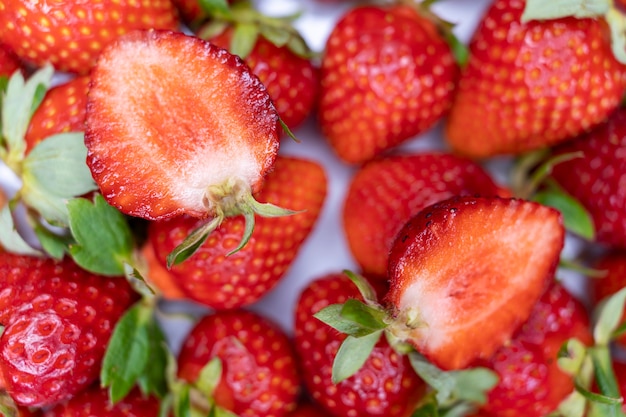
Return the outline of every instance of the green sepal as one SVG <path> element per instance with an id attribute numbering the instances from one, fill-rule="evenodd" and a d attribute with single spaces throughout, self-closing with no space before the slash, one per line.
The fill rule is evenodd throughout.
<path id="1" fill-rule="evenodd" d="M 53 135 L 38 144 L 24 159 L 22 176 L 23 184 L 20 194 L 24 202 L 43 216 L 48 222 L 61 226 L 68 226 L 68 215 L 66 205 L 67 200 L 80 196 L 98 189 L 85 162 L 87 154 L 82 132 Z"/>
<path id="2" fill-rule="evenodd" d="M 616 8 L 612 8 L 607 11 L 604 17 L 609 26 L 611 33 L 611 45 L 613 54 L 618 61 L 623 64 L 626 64 L 626 15 Z"/>
<path id="3" fill-rule="evenodd" d="M 347 336 L 340 346 L 333 362 L 332 371 L 332 380 L 333 384 L 337 384 L 346 379 L 352 376 L 359 371 L 370 355 L 375 346 L 379 341 L 383 331 L 380 330 L 358 338 Z"/>
<path id="4" fill-rule="evenodd" d="M 69 224 L 71 233 L 75 240 L 69 249 L 70 254 L 76 263 L 88 271 L 107 276 L 124 276 L 126 269 L 124 264 L 132 264 L 133 236 L 124 215 L 116 209 L 108 204 L 102 196 L 98 194 L 94 198 L 93 203 L 86 198 L 78 198 L 70 200 L 67 205 L 69 214 Z"/>
<path id="5" fill-rule="evenodd" d="M 301 143 L 301 142 L 290 129 L 284 121 L 279 116 L 279 123 L 281 126 L 286 135 L 291 138 L 291 139 L 297 143 Z"/>
<path id="6" fill-rule="evenodd" d="M 153 319 L 148 326 L 149 337 L 150 343 L 147 350 L 144 354 L 149 358 L 148 364 L 137 378 L 137 384 L 143 393 L 148 395 L 151 394 L 159 398 L 165 398 L 168 392 L 168 387 L 166 377 L 166 370 L 168 350 L 166 342 L 166 337 L 157 321 Z"/>
<path id="7" fill-rule="evenodd" d="M 557 355 L 557 363 L 560 369 L 570 375 L 575 376 L 579 375 L 587 357 L 587 348 L 583 343 L 576 339 L 568 339 L 561 347 Z"/>
<path id="8" fill-rule="evenodd" d="M 578 18 L 591 18 L 603 16 L 609 9 L 612 5 L 612 1 L 608 0 L 552 0 L 548 1 L 542 0 L 526 0 L 526 4 L 521 18 L 522 22 L 527 22 L 533 20 L 552 20 L 570 16 Z"/>
<path id="9" fill-rule="evenodd" d="M 384 319 L 388 316 L 383 310 L 372 307 L 356 299 L 348 299 L 344 304 L 341 310 L 340 314 L 343 318 L 358 324 L 363 329 L 369 330 L 368 334 L 374 331 L 386 329 L 387 325 Z M 352 336 L 358 337 L 356 334 Z"/>
<path id="10" fill-rule="evenodd" d="M 584 206 L 576 199 L 555 184 L 553 184 L 547 188 L 538 192 L 533 196 L 532 200 L 539 203 L 556 209 L 562 213 L 565 229 L 589 241 L 595 240 L 595 228 L 593 220 L 590 214 Z"/>
<path id="11" fill-rule="evenodd" d="M 411 415 L 411 417 L 440 417 L 439 409 L 439 405 L 436 398 L 435 392 L 430 392 L 421 399 L 418 405 L 415 410 Z"/>
<path id="12" fill-rule="evenodd" d="M 594 339 L 596 346 L 608 346 L 610 342 L 614 339 L 614 333 L 618 328 L 622 320 L 624 309 L 624 305 L 626 301 L 626 288 L 624 288 L 603 300 L 594 311 L 595 321 L 593 332 Z"/>
<path id="13" fill-rule="evenodd" d="M 360 275 L 348 270 L 344 270 L 343 272 L 352 282 L 356 286 L 364 300 L 368 305 L 378 305 L 378 297 L 375 290 L 366 278 Z"/>
<path id="14" fill-rule="evenodd" d="M 222 362 L 220 358 L 216 356 L 211 359 L 201 370 L 198 377 L 194 382 L 194 386 L 204 395 L 211 398 L 221 378 L 223 369 Z"/>
<path id="15" fill-rule="evenodd" d="M 213 231 L 217 229 L 223 220 L 223 217 L 214 217 L 214 218 L 200 226 L 193 231 L 185 238 L 181 244 L 174 248 L 174 250 L 166 257 L 167 269 L 186 260 L 194 254 L 202 245 Z"/>
<path id="16" fill-rule="evenodd" d="M 60 260 L 67 254 L 69 246 L 73 241 L 72 237 L 66 234 L 60 234 L 52 232 L 51 230 L 40 223 L 35 223 L 33 226 L 33 230 L 44 252 L 54 259 Z"/>
<path id="17" fill-rule="evenodd" d="M 255 23 L 243 22 L 241 23 L 237 23 L 234 27 L 233 35 L 229 47 L 229 51 L 234 54 L 237 55 L 243 59 L 247 58 L 254 48 L 256 44 L 259 34 L 259 26 Z"/>
<path id="18" fill-rule="evenodd" d="M 462 68 L 466 66 L 469 60 L 469 48 L 462 42 L 458 38 L 451 30 L 444 32 L 446 41 L 450 48 L 457 64 Z"/>
<path id="19" fill-rule="evenodd" d="M 314 317 L 343 334 L 346 334 L 358 338 L 368 335 L 380 329 L 376 328 L 366 327 L 357 321 L 352 320 L 351 318 L 347 318 L 342 315 L 342 311 L 344 307 L 344 304 L 331 304 L 315 313 Z"/>
<path id="20" fill-rule="evenodd" d="M 174 405 L 174 417 L 192 417 L 192 409 L 190 397 L 191 385 L 183 384 L 178 391 L 175 396 Z"/>
<path id="21" fill-rule="evenodd" d="M 198 0 L 198 3 L 202 10 L 209 16 L 214 18 L 219 17 L 231 17 L 231 12 L 228 0 Z"/>
<path id="22" fill-rule="evenodd" d="M 23 255 L 36 256 L 44 256 L 43 252 L 35 248 L 25 240 L 23 236 L 17 231 L 10 204 L 7 204 L 0 209 L 0 245 L 10 252 Z"/>

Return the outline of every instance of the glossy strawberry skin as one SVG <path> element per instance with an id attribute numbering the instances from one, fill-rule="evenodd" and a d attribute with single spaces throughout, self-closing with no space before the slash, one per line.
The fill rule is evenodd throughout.
<path id="1" fill-rule="evenodd" d="M 85 140 L 88 150 L 87 163 L 105 199 L 125 214 L 151 220 L 160 220 L 184 214 L 202 218 L 215 215 L 213 206 L 207 202 L 207 189 L 233 181 L 245 192 L 257 193 L 262 186 L 265 175 L 272 169 L 280 145 L 277 127 L 278 115 L 264 86 L 241 59 L 210 43 L 196 37 L 169 31 L 136 31 L 125 35 L 105 49 L 91 75 L 92 79 L 88 99 Z M 133 100 L 127 100 L 129 88 L 133 91 Z M 154 90 L 159 89 L 159 100 L 154 100 Z M 169 117 L 163 117 L 165 108 Z"/>
<path id="2" fill-rule="evenodd" d="M 590 300 L 593 306 L 597 306 L 602 300 L 614 294 L 626 286 L 626 250 L 613 250 L 604 253 L 598 258 L 593 261 L 592 267 L 596 270 L 605 274 L 604 276 L 589 280 Z M 623 335 L 616 339 L 616 343 L 622 347 L 626 347 L 626 335 Z M 622 317 L 622 323 L 626 318 L 626 312 Z"/>
<path id="3" fill-rule="evenodd" d="M 554 209 L 524 200 L 466 196 L 451 198 L 427 207 L 407 222 L 393 243 L 389 259 L 390 292 L 385 297 L 395 321 L 390 330 L 442 369 L 450 370 L 464 368 L 479 358 L 488 358 L 501 346 L 509 340 L 518 326 L 528 319 L 533 306 L 541 296 L 553 278 L 564 242 L 565 233 L 560 213 Z"/>
<path id="4" fill-rule="evenodd" d="M 106 278 L 85 272 L 68 259 L 58 262 L 51 260 L 1 253 L 0 258 L 0 322 L 5 328 L 0 340 L 0 372 L 6 384 L 6 390 L 17 404 L 25 406 L 47 406 L 68 398 L 89 385 L 98 377 L 101 362 L 109 338 L 118 319 L 137 297 L 126 280 L 122 278 Z"/>
<path id="5" fill-rule="evenodd" d="M 626 249 L 626 189 L 623 185 L 626 180 L 626 110 L 620 109 L 613 113 L 607 122 L 588 133 L 553 149 L 555 154 L 579 152 L 581 156 L 556 165 L 553 170 L 553 176 L 561 186 L 584 206 L 592 217 L 596 231 L 595 240 L 603 245 Z"/>
<path id="6" fill-rule="evenodd" d="M 62 84 L 55 86 L 48 91 L 40 105 L 33 114 L 25 138 L 28 152 L 37 144 L 44 139 L 55 134 L 70 132 L 83 132 L 85 128 L 85 120 L 90 78 L 86 76 L 78 76 Z"/>
<path id="7" fill-rule="evenodd" d="M 41 417 L 150 417 L 155 417 L 159 416 L 160 401 L 154 397 L 146 397 L 138 389 L 134 389 L 124 398 L 114 405 L 110 401 L 107 389 L 103 389 L 95 385 L 79 393 L 70 399 L 51 408 L 42 412 Z"/>
<path id="8" fill-rule="evenodd" d="M 525 3 L 521 0 L 495 0 L 482 19 L 470 43 L 470 57 L 460 79 L 454 103 L 446 123 L 446 139 L 454 151 L 475 158 L 484 158 L 500 154 L 517 154 L 563 142 L 604 121 L 612 111 L 618 107 L 626 86 L 626 67 L 615 60 L 611 51 L 608 29 L 601 19 L 583 19 L 569 18 L 547 21 L 520 22 Z"/>
<path id="9" fill-rule="evenodd" d="M 328 38 L 321 66 L 320 95 L 318 110 L 319 123 L 324 135 L 340 159 L 348 163 L 359 163 L 370 159 L 384 151 L 396 146 L 433 126 L 447 111 L 450 106 L 457 75 L 457 68 L 449 47 L 439 34 L 434 24 L 419 15 L 413 8 L 406 6 L 394 6 L 386 8 L 364 6 L 351 9 L 339 20 Z"/>
<path id="10" fill-rule="evenodd" d="M 295 354 L 290 340 L 279 326 L 265 317 L 246 310 L 232 310 L 225 312 L 218 312 L 203 317 L 193 328 L 183 343 L 178 359 L 178 376 L 184 380 L 194 382 L 198 377 L 202 368 L 214 357 L 219 357 L 223 366 L 222 376 L 214 394 L 216 404 L 233 412 L 238 415 L 253 417 L 273 416 L 277 417 L 284 416 L 295 408 L 300 390 L 300 385 Z"/>
<path id="11" fill-rule="evenodd" d="M 261 35 L 257 39 L 254 49 L 243 59 L 266 86 L 270 95 L 283 122 L 292 130 L 300 126 L 311 113 L 315 105 L 319 86 L 319 79 L 318 72 L 310 59 L 298 56 L 286 47 L 278 47 Z M 229 49 L 234 29 L 229 28 L 217 36 L 208 40 L 224 49 Z"/>
<path id="12" fill-rule="evenodd" d="M 300 212 L 288 217 L 257 217 L 255 229 L 249 242 L 244 248 L 230 256 L 226 256 L 240 241 L 244 227 L 243 217 L 227 218 L 191 258 L 169 269 L 179 287 L 188 298 L 216 309 L 230 309 L 252 304 L 274 287 L 287 270 L 297 255 L 299 249 L 314 227 L 323 205 L 327 190 L 327 178 L 322 166 L 316 162 L 293 157 L 282 156 L 276 159 L 275 169 L 268 175 L 263 189 L 258 196 L 258 200 L 293 209 Z M 165 265 L 167 255 L 193 230 L 199 226 L 199 220 L 187 217 L 178 218 L 152 223 L 149 229 L 149 238 L 157 258 Z"/>
<path id="13" fill-rule="evenodd" d="M 593 343 L 588 316 L 584 305 L 570 294 L 560 283 L 554 282 L 535 306 L 529 318 L 516 333 L 510 343 L 498 350 L 491 359 L 477 364 L 494 370 L 498 374 L 500 381 L 489 393 L 487 403 L 481 410 L 485 415 L 503 417 L 543 417 L 556 409 L 562 400 L 574 390 L 573 377 L 560 370 L 557 360 L 559 350 L 568 339 L 575 338 L 589 346 Z"/>
<path id="14" fill-rule="evenodd" d="M 0 17 L 0 41 L 11 47 L 20 58 L 36 66 L 41 66 L 50 62 L 57 70 L 75 73 L 86 74 L 94 64 L 103 47 L 121 35 L 135 29 L 161 29 L 178 30 L 179 24 L 177 12 L 170 0 L 158 0 L 147 2 L 141 2 L 125 0 L 119 1 L 109 0 L 98 2 L 37 2 L 22 0 L 8 0 L 3 2 Z"/>
<path id="15" fill-rule="evenodd" d="M 499 195 L 506 196 L 507 191 L 499 187 L 482 167 L 470 160 L 445 153 L 421 153 L 380 157 L 366 163 L 359 168 L 350 182 L 343 206 L 343 222 L 345 234 L 352 254 L 364 273 L 386 279 L 388 258 L 391 246 L 398 232 L 408 220 L 426 206 L 456 195 Z"/>
<path id="16" fill-rule="evenodd" d="M 387 343 L 386 338 L 382 337 L 361 369 L 354 375 L 335 385 L 331 379 L 333 362 L 338 348 L 347 335 L 338 332 L 317 319 L 312 315 L 327 306 L 336 303 L 343 303 L 350 298 L 361 299 L 359 292 L 351 281 L 344 274 L 332 273 L 312 280 L 302 291 L 297 302 L 295 316 L 295 342 L 302 369 L 305 386 L 315 402 L 337 417 L 346 417 L 354 415 L 365 417 L 376 416 L 405 417 L 410 415 L 425 391 L 425 385 L 413 370 L 406 356 L 400 355 Z M 381 286 L 382 282 L 373 282 L 372 285 Z"/>

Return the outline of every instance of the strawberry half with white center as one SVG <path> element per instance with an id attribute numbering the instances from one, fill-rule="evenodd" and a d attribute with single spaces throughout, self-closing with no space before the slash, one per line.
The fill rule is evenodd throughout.
<path id="1" fill-rule="evenodd" d="M 180 33 L 167 31 L 135 31 L 124 36 L 104 50 L 93 72 L 87 110 L 85 140 L 88 151 L 87 163 L 103 195 L 110 204 L 126 214 L 152 220 L 166 219 L 181 214 L 213 219 L 192 236 L 180 253 L 185 251 L 207 237 L 227 216 L 245 214 L 247 228 L 240 246 L 244 245 L 252 231 L 255 212 L 261 215 L 283 215 L 293 213 L 270 205 L 261 205 L 251 196 L 262 188 L 265 174 L 272 168 L 279 146 L 277 124 L 280 119 L 265 87 L 240 58 L 206 41 Z"/>

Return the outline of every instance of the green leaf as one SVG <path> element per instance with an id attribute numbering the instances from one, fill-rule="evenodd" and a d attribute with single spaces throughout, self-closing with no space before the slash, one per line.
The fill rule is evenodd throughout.
<path id="1" fill-rule="evenodd" d="M 0 209 L 0 245 L 11 252 L 24 255 L 35 256 L 43 256 L 43 253 L 39 250 L 32 247 L 20 234 L 16 229 L 9 203 Z"/>
<path id="2" fill-rule="evenodd" d="M 583 343 L 576 339 L 568 339 L 562 346 L 558 353 L 557 361 L 559 368 L 570 375 L 574 376 L 578 375 L 585 361 L 587 349 Z"/>
<path id="3" fill-rule="evenodd" d="M 416 409 L 410 417 L 440 417 L 439 409 L 439 405 L 437 402 L 435 395 L 430 394 L 424 397 Z"/>
<path id="4" fill-rule="evenodd" d="M 289 41 L 292 36 L 292 32 L 289 28 L 285 26 L 261 25 L 259 29 L 260 34 L 267 40 L 273 44 L 278 47 L 282 47 L 286 45 Z"/>
<path id="5" fill-rule="evenodd" d="M 145 353 L 149 350 L 151 342 L 152 310 L 140 302 L 130 308 L 117 323 L 112 335 L 103 360 L 100 378 L 103 387 L 109 387 L 110 398 L 113 404 L 123 399 L 134 386 L 148 365 L 150 357 Z"/>
<path id="6" fill-rule="evenodd" d="M 522 17 L 522 22 L 526 22 L 532 20 L 548 20 L 571 16 L 578 18 L 597 17 L 603 16 L 609 9 L 612 5 L 612 1 L 608 0 L 552 0 L 548 1 L 542 0 L 527 0 L 525 8 Z"/>
<path id="7" fill-rule="evenodd" d="M 533 197 L 532 200 L 544 205 L 557 209 L 562 214 L 565 228 L 569 231 L 589 241 L 595 240 L 595 227 L 591 216 L 584 206 L 577 200 L 559 187 L 549 187 L 547 190 L 537 192 Z"/>
<path id="8" fill-rule="evenodd" d="M 191 387 L 188 385 L 182 385 L 177 393 L 175 397 L 174 406 L 174 413 L 175 417 L 192 417 L 191 408 L 190 393 Z"/>
<path id="9" fill-rule="evenodd" d="M 219 216 L 214 218 L 192 231 L 189 236 L 186 237 L 181 244 L 176 247 L 166 258 L 167 264 L 167 269 L 174 265 L 181 263 L 193 255 L 206 240 L 210 234 L 220 225 L 223 220 L 223 217 Z"/>
<path id="10" fill-rule="evenodd" d="M 222 373 L 222 363 L 219 357 L 213 357 L 202 369 L 197 379 L 194 384 L 202 394 L 208 397 L 212 397 L 215 389 L 219 383 Z"/>
<path id="11" fill-rule="evenodd" d="M 49 229 L 45 227 L 42 224 L 38 223 L 33 226 L 33 230 L 43 249 L 49 256 L 55 259 L 60 260 L 66 255 L 68 247 L 74 240 L 69 236 L 54 233 Z"/>
<path id="12" fill-rule="evenodd" d="M 165 398 L 168 392 L 167 378 L 168 350 L 166 337 L 163 333 L 161 328 L 156 320 L 151 320 L 148 325 L 149 339 L 150 340 L 148 348 L 145 354 L 148 358 L 148 366 L 145 367 L 143 372 L 138 378 L 137 382 L 141 390 L 145 394 L 152 394 L 159 398 Z"/>
<path id="13" fill-rule="evenodd" d="M 2 102 L 2 135 L 10 152 L 7 157 L 8 165 L 14 167 L 15 164 L 23 159 L 26 146 L 24 138 L 26 132 L 33 112 L 40 103 L 43 95 L 42 92 L 47 90 L 51 82 L 54 71 L 52 65 L 46 65 L 30 76 L 26 82 L 20 71 L 16 71 L 11 77 L 7 86 L 6 93 Z"/>
<path id="14" fill-rule="evenodd" d="M 613 334 L 621 322 L 624 310 L 624 304 L 626 301 L 626 288 L 624 288 L 602 301 L 594 313 L 596 319 L 593 331 L 595 343 L 600 346 L 607 346 L 613 338 Z"/>
<path id="15" fill-rule="evenodd" d="M 203 11 L 209 16 L 214 17 L 218 17 L 231 16 L 231 13 L 229 5 L 228 0 L 198 0 L 198 3 Z"/>
<path id="16" fill-rule="evenodd" d="M 258 25 L 254 23 L 243 23 L 243 22 L 235 25 L 233 34 L 229 48 L 230 52 L 244 59 L 248 57 L 256 44 L 259 34 Z"/>
<path id="17" fill-rule="evenodd" d="M 469 59 L 469 48 L 462 42 L 456 37 L 452 31 L 445 31 L 445 37 L 446 41 L 449 46 L 456 61 L 460 67 L 465 67 Z"/>
<path id="18" fill-rule="evenodd" d="M 343 306 L 340 313 L 342 317 L 358 324 L 362 328 L 374 331 L 381 330 L 387 327 L 387 325 L 384 320 L 386 317 L 386 313 L 380 309 L 371 307 L 356 299 L 348 299 Z"/>
<path id="19" fill-rule="evenodd" d="M 366 278 L 360 275 L 348 270 L 344 270 L 343 272 L 353 283 L 358 289 L 365 302 L 369 305 L 378 305 L 378 298 L 375 290 Z"/>
<path id="20" fill-rule="evenodd" d="M 86 199 L 81 198 L 73 199 L 68 202 L 69 222 L 71 232 L 77 242 L 70 247 L 70 254 L 77 263 L 86 270 L 103 275 L 112 276 L 120 276 L 125 274 L 125 264 L 132 264 L 133 237 L 127 222 L 123 214 L 107 203 L 101 195 L 96 195 L 93 203 Z"/>
<path id="21" fill-rule="evenodd" d="M 372 333 L 372 330 L 365 328 L 356 322 L 342 317 L 341 313 L 343 308 L 343 304 L 332 304 L 322 309 L 313 315 L 314 317 L 341 333 L 353 336 L 354 337 L 361 337 Z"/>
<path id="22" fill-rule="evenodd" d="M 332 383 L 337 384 L 355 374 L 364 364 L 382 335 L 383 331 L 378 331 L 362 337 L 356 338 L 349 336 L 344 340 L 339 349 L 333 363 L 332 372 Z"/>
<path id="23" fill-rule="evenodd" d="M 610 28 L 611 34 L 611 45 L 613 54 L 618 61 L 623 64 L 626 64 L 626 15 L 615 8 L 611 8 L 605 15 L 605 19 Z"/>

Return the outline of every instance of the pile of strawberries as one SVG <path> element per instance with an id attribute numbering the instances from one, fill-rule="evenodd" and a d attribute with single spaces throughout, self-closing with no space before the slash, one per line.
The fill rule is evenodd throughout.
<path id="1" fill-rule="evenodd" d="M 299 15 L 272 17 L 247 0 L 107 0 L 88 2 L 7 0 L 0 3 L 0 158 L 3 177 L 0 192 L 0 412 L 2 416 L 59 416 L 422 417 L 581 417 L 626 416 L 626 315 L 626 112 L 622 106 L 626 85 L 625 3 L 609 1 L 490 0 L 468 43 L 456 38 L 454 24 L 438 16 L 434 0 L 317 1 L 342 10 L 320 51 L 313 51 L 297 28 Z M 351 259 L 346 268 L 294 277 L 294 264 L 325 265 L 344 246 Z M 341 219 L 317 253 L 326 259 L 302 259 L 308 242 L 328 216 Z M 277 287 L 301 285 L 294 301 L 277 298 Z M 299 144 L 299 131 L 309 133 L 314 144 Z M 435 144 L 419 147 L 427 135 Z"/>

